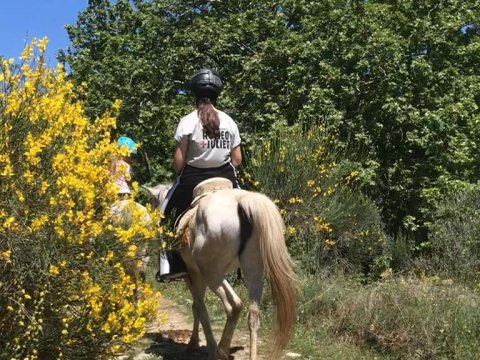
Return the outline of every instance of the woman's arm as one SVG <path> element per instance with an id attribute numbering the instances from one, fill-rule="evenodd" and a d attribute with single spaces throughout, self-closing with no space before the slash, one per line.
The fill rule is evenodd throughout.
<path id="1" fill-rule="evenodd" d="M 188 143 L 186 137 L 185 137 L 178 141 L 177 142 L 176 147 L 174 155 L 174 170 L 176 174 L 179 174 L 182 170 L 185 165 L 185 163 L 187 148 Z"/>
<path id="2" fill-rule="evenodd" d="M 239 145 L 232 149 L 230 154 L 231 160 L 232 165 L 235 167 L 239 166 L 241 164 L 242 160 L 241 146 Z"/>

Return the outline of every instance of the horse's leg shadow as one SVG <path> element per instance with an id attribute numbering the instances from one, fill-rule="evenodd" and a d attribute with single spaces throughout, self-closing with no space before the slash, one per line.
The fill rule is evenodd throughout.
<path id="1" fill-rule="evenodd" d="M 144 336 L 152 342 L 148 348 L 144 352 L 151 355 L 160 356 L 165 360 L 208 360 L 208 354 L 206 346 L 197 347 L 195 350 L 191 350 L 186 342 L 187 340 L 189 330 L 174 330 L 167 333 L 148 333 Z M 232 346 L 230 350 L 229 360 L 235 360 L 236 356 L 235 355 L 236 352 L 245 350 L 245 346 Z M 170 336 L 175 337 L 174 333 L 178 336 L 182 336 L 182 338 L 176 340 L 171 338 Z"/>
<path id="2" fill-rule="evenodd" d="M 144 336 L 151 341 L 150 346 L 143 352 L 153 355 L 160 356 L 165 360 L 208 360 L 208 354 L 206 346 L 199 347 L 194 351 L 189 350 L 187 342 L 191 335 L 191 330 L 170 330 L 160 333 L 148 333 Z"/>

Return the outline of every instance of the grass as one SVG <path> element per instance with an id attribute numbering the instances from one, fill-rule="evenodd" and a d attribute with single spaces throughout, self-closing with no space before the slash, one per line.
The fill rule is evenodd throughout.
<path id="1" fill-rule="evenodd" d="M 449 280 L 443 280 L 436 278 L 393 278 L 382 282 L 365 284 L 361 278 L 340 276 L 336 275 L 325 279 L 303 276 L 298 304 L 298 321 L 295 334 L 289 345 L 289 351 L 302 354 L 302 359 L 363 360 L 430 359 L 461 360 L 478 359 L 478 350 L 480 346 L 480 314 L 478 310 L 480 296 L 472 290 Z M 185 308 L 186 312 L 190 312 L 192 300 L 183 282 L 157 285 L 163 294 Z M 272 309 L 269 290 L 265 289 L 264 301 L 262 305 L 262 320 L 260 338 L 267 339 L 269 335 Z M 224 314 L 222 305 L 213 294 L 207 293 L 206 301 L 213 322 L 223 327 Z M 237 285 L 235 288 L 242 300 L 247 303 L 247 295 L 244 286 Z M 237 329 L 247 330 L 245 306 Z"/>
<path id="2" fill-rule="evenodd" d="M 326 336 L 328 345 L 332 336 L 335 340 L 334 347 L 340 343 L 349 344 L 359 351 L 357 355 L 350 357 L 339 354 L 332 359 L 363 358 L 361 354 L 366 352 L 379 359 L 478 359 L 480 318 L 478 311 L 479 295 L 470 290 L 453 282 L 436 279 L 396 278 L 387 281 L 365 285 L 360 279 L 336 276 L 322 281 L 310 278 L 304 279 L 303 294 L 299 306 L 300 314 L 299 328 L 303 330 L 300 339 L 312 338 L 319 339 Z M 317 358 L 331 358 L 321 350 Z"/>

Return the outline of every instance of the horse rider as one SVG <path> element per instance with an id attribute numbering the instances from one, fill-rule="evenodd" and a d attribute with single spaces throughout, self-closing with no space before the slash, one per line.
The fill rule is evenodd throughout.
<path id="1" fill-rule="evenodd" d="M 129 137 L 125 136 L 120 136 L 117 141 L 117 146 L 120 148 L 126 148 L 128 154 L 126 155 L 115 157 L 112 162 L 110 169 L 110 174 L 113 175 L 119 198 L 119 200 L 124 199 L 129 199 L 131 192 L 130 188 L 131 178 L 131 162 L 132 164 L 131 154 L 137 154 L 137 145 L 135 141 Z"/>
<path id="2" fill-rule="evenodd" d="M 222 177 L 231 181 L 233 188 L 239 188 L 236 173 L 236 167 L 240 165 L 242 160 L 241 147 L 241 139 L 237 124 L 229 115 L 216 108 L 216 101 L 222 89 L 222 81 L 217 71 L 211 69 L 203 68 L 195 73 L 188 84 L 195 97 L 196 109 L 181 119 L 175 132 L 176 147 L 174 153 L 174 170 L 177 175 L 176 181 L 167 195 L 164 212 L 165 218 L 174 223 L 184 211 L 188 209 L 193 199 L 193 190 L 200 182 L 215 177 Z M 175 279 L 175 274 L 171 271 L 162 278 Z M 178 276 L 184 276 L 185 272 L 181 271 Z M 173 258 L 180 258 L 177 253 Z"/>
<path id="3" fill-rule="evenodd" d="M 117 189 L 118 199 L 110 206 L 110 213 L 114 221 L 120 221 L 130 225 L 132 218 L 132 213 L 133 209 L 142 214 L 141 218 L 147 227 L 151 225 L 151 219 L 146 208 L 140 204 L 130 201 L 131 195 L 131 189 L 130 187 L 132 175 L 131 168 L 132 160 L 131 156 L 137 154 L 138 144 L 132 138 L 125 136 L 120 136 L 117 140 L 117 146 L 122 149 L 123 148 L 127 149 L 127 154 L 115 157 L 112 162 L 110 168 L 110 173 L 113 177 L 114 183 Z M 142 265 L 138 272 L 142 281 L 145 277 L 147 266 L 149 259 L 146 244 L 140 244 L 138 248 L 137 255 L 142 260 Z M 125 270 L 131 275 L 135 276 L 136 272 L 129 263 Z"/>

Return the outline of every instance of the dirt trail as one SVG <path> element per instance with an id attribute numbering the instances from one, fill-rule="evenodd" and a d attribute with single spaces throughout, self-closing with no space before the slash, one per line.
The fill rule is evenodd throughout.
<path id="1" fill-rule="evenodd" d="M 184 313 L 180 307 L 168 299 L 162 298 L 160 305 L 161 313 L 169 315 L 166 321 L 148 326 L 146 334 L 137 344 L 130 354 L 120 357 L 119 360 L 158 360 L 162 359 L 167 360 L 207 360 L 207 352 L 205 338 L 203 333 L 200 329 L 200 349 L 194 352 L 187 352 L 187 344 L 190 338 L 191 333 L 192 323 L 188 315 Z M 248 332 L 237 328 L 235 332 L 231 350 L 230 360 L 249 360 L 249 336 Z M 218 342 L 221 336 L 221 330 L 217 324 L 212 324 L 214 328 L 215 336 Z M 264 344 L 259 338 L 259 349 Z M 258 359 L 263 360 L 264 358 L 259 354 Z"/>
<path id="2" fill-rule="evenodd" d="M 192 321 L 190 315 L 184 312 L 184 309 L 167 298 L 162 297 L 159 307 L 161 314 L 168 314 L 166 320 L 147 326 L 147 331 L 143 338 L 139 340 L 134 348 L 128 354 L 118 357 L 118 360 L 206 360 L 208 357 L 205 338 L 202 330 L 200 326 L 200 348 L 194 352 L 187 352 L 187 345 L 191 335 Z M 249 360 L 249 335 L 248 331 L 237 327 L 233 338 L 231 351 L 230 360 Z M 259 352 L 258 356 L 258 360 L 266 360 L 269 358 L 263 354 L 268 354 L 267 345 L 260 337 L 258 343 Z M 295 353 L 287 352 L 278 360 L 287 360 L 296 359 L 300 360 L 309 358 Z M 215 337 L 219 342 L 224 323 L 212 323 Z"/>

